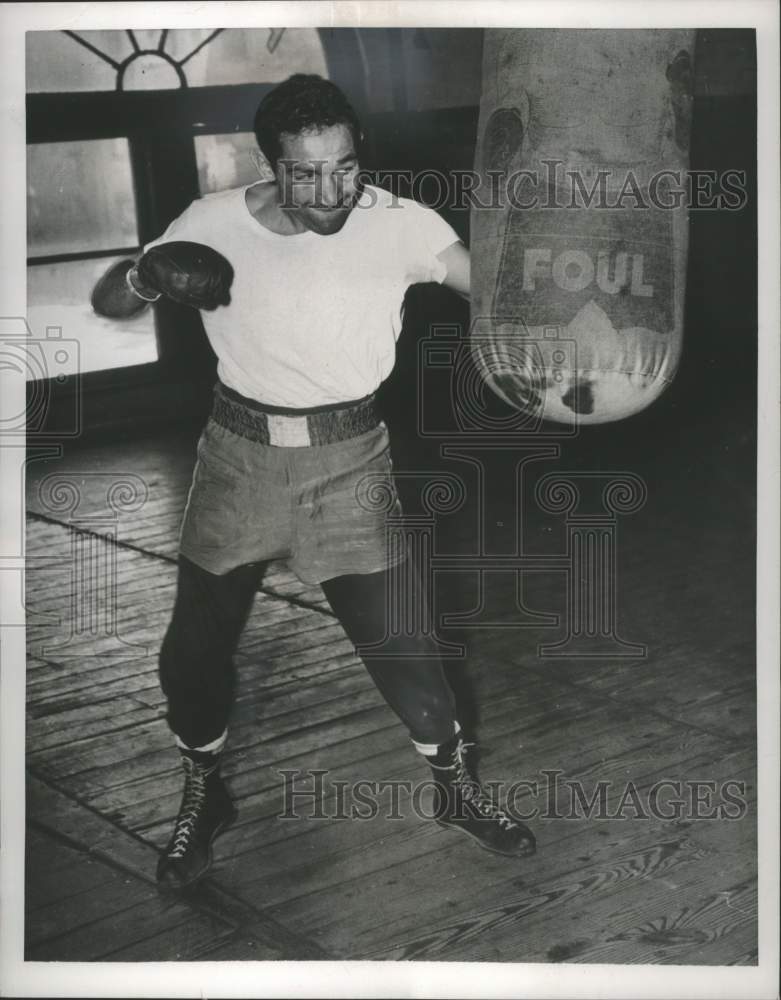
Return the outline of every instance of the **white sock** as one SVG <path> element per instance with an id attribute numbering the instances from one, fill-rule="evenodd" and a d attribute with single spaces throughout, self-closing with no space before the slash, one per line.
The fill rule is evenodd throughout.
<path id="1" fill-rule="evenodd" d="M 439 750 L 440 744 L 421 743 L 414 740 L 412 740 L 414 746 L 418 752 L 425 756 L 435 756 Z M 461 728 L 458 722 L 454 720 L 454 731 L 456 735 L 461 732 Z"/>
<path id="2" fill-rule="evenodd" d="M 221 752 L 224 747 L 227 740 L 228 733 L 227 728 L 218 738 L 211 742 L 202 746 L 191 747 L 186 744 L 175 734 L 175 743 L 180 749 L 191 750 L 198 752 L 215 753 Z"/>

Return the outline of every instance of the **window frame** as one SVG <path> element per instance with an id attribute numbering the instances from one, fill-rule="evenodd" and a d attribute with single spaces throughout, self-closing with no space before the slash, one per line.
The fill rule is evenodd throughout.
<path id="1" fill-rule="evenodd" d="M 252 131 L 257 105 L 277 83 L 256 83 L 158 90 L 30 93 L 26 94 L 27 144 L 124 138 L 128 143 L 140 246 L 159 236 L 200 193 L 194 138 L 198 135 Z M 81 394 L 86 425 L 90 422 L 90 399 L 104 399 L 111 388 L 157 390 L 158 398 L 167 385 L 200 383 L 212 386 L 217 362 L 205 336 L 199 313 L 163 299 L 153 307 L 158 360 L 146 364 L 84 373 L 74 380 L 73 391 Z M 360 51 L 354 29 L 318 29 L 329 78 L 348 93 L 359 115 L 366 114 L 366 90 Z M 97 251 L 35 258 L 36 262 L 109 257 L 111 251 Z M 125 411 L 116 415 L 119 423 L 131 421 L 138 411 L 130 405 L 133 393 L 123 395 Z M 48 414 L 42 433 L 49 427 L 56 438 L 57 408 Z M 47 380 L 28 384 L 28 399 L 39 390 Z M 181 410 L 175 407 L 163 417 L 181 415 Z M 104 423 L 108 418 L 104 412 L 95 422 Z"/>

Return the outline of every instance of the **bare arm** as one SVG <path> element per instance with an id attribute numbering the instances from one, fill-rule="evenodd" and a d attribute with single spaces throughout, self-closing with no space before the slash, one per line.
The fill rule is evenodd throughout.
<path id="1" fill-rule="evenodd" d="M 442 283 L 466 299 L 470 299 L 470 254 L 466 247 L 460 241 L 453 244 L 437 255 L 438 259 L 444 263 L 447 269 L 447 273 Z"/>

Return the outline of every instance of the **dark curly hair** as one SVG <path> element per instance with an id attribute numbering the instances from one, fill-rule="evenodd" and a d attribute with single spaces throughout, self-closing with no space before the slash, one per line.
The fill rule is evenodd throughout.
<path id="1" fill-rule="evenodd" d="M 344 94 L 335 84 L 315 74 L 298 74 L 292 76 L 278 85 L 265 96 L 258 107 L 254 121 L 254 130 L 258 145 L 274 169 L 281 154 L 280 136 L 284 133 L 295 134 L 310 130 L 316 131 L 333 125 L 343 124 L 350 128 L 357 152 L 361 137 L 361 127 L 356 113 Z"/>

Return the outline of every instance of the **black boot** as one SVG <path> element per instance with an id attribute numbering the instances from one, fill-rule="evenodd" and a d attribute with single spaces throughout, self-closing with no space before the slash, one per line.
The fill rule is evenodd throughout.
<path id="1" fill-rule="evenodd" d="M 207 753 L 190 750 L 181 750 L 182 762 L 185 773 L 185 788 L 179 812 L 171 838 L 158 863 L 157 880 L 169 888 L 180 888 L 190 885 L 207 873 L 212 863 L 211 843 L 235 818 L 237 813 L 218 771 L 220 758 L 218 754 Z"/>
<path id="2" fill-rule="evenodd" d="M 447 743 L 439 746 L 437 754 L 426 758 L 432 769 L 435 783 L 435 819 L 440 825 L 459 830 L 476 840 L 481 847 L 494 852 L 514 856 L 525 856 L 535 853 L 536 843 L 533 834 L 524 824 L 514 820 L 496 804 L 483 789 L 466 762 L 467 749 L 475 744 L 465 743 L 458 734 Z"/>

